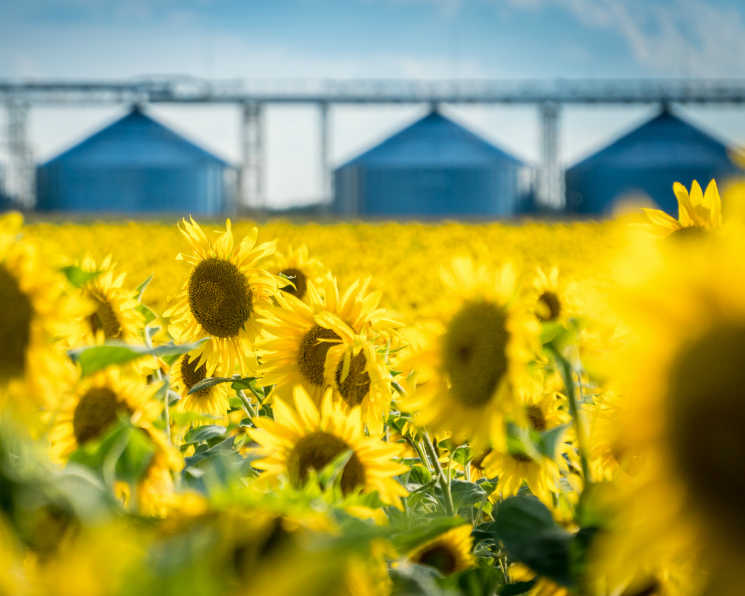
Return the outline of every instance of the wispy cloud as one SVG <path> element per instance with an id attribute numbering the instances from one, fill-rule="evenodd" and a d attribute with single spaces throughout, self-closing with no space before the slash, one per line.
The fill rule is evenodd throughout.
<path id="1" fill-rule="evenodd" d="M 745 76 L 745 24 L 742 11 L 735 5 L 723 6 L 704 0 L 649 0 L 642 2 L 630 0 L 506 0 L 516 9 L 533 11 L 549 5 L 557 6 L 567 11 L 583 25 L 590 28 L 615 31 L 624 38 L 638 63 L 656 74 L 674 76 L 684 74 L 695 76 Z"/>

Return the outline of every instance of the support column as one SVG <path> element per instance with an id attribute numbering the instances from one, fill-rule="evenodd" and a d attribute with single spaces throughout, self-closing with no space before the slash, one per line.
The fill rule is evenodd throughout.
<path id="1" fill-rule="evenodd" d="M 36 201 L 35 190 L 35 171 L 32 151 L 28 137 L 28 121 L 29 105 L 22 100 L 11 98 L 7 104 L 7 112 L 8 120 L 7 125 L 8 157 L 9 161 L 6 184 L 6 192 L 13 199 L 18 202 L 21 207 L 29 209 L 34 208 Z"/>
<path id="2" fill-rule="evenodd" d="M 329 104 L 326 102 L 319 102 L 320 126 L 320 157 L 321 179 L 321 202 L 325 210 L 334 200 L 333 191 L 333 176 L 330 166 L 330 139 Z"/>
<path id="3" fill-rule="evenodd" d="M 537 180 L 536 199 L 539 206 L 552 209 L 561 209 L 565 205 L 563 172 L 559 160 L 559 124 L 560 106 L 554 102 L 547 102 L 540 105 L 541 127 L 541 162 Z"/>
<path id="4" fill-rule="evenodd" d="M 241 143 L 242 159 L 239 180 L 239 191 L 236 198 L 236 211 L 247 208 L 261 210 L 265 209 L 264 178 L 263 132 L 262 111 L 263 105 L 259 102 L 247 102 L 242 105 Z"/>

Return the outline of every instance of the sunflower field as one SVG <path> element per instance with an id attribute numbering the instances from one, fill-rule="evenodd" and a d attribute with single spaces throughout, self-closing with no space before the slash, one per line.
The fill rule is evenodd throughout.
<path id="1" fill-rule="evenodd" d="M 679 218 L 647 209 L 631 222 L 482 224 L 236 222 L 25 223 L 18 212 L 0 218 L 0 595 L 430 595 L 726 596 L 740 594 L 745 583 L 745 465 L 745 227 L 737 209 L 725 214 L 715 182 L 705 189 L 675 185 Z M 743 204 L 734 188 L 724 205 Z"/>

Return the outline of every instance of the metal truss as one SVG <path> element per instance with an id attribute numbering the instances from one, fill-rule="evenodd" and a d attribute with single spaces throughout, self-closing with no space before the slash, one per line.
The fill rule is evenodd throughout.
<path id="1" fill-rule="evenodd" d="M 241 134 L 242 159 L 239 175 L 240 187 L 234 208 L 264 209 L 265 205 L 262 111 L 266 104 L 315 104 L 319 106 L 322 180 L 322 200 L 327 201 L 332 197 L 332 178 L 329 163 L 329 110 L 333 104 L 530 104 L 538 106 L 541 119 L 541 157 L 536 188 L 538 201 L 544 207 L 560 209 L 565 201 L 558 138 L 560 109 L 562 105 L 623 104 L 745 104 L 745 80 L 676 79 L 602 80 L 475 80 L 439 81 L 365 80 L 213 81 L 190 77 L 151 78 L 126 81 L 42 81 L 0 80 L 0 100 L 8 109 L 8 145 L 10 160 L 7 177 L 9 193 L 25 207 L 34 205 L 34 169 L 27 128 L 28 109 L 33 106 L 94 105 L 118 103 L 217 103 L 238 105 L 242 107 Z"/>

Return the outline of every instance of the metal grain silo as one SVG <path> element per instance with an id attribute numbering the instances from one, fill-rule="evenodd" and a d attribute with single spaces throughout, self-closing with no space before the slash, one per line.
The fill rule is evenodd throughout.
<path id="1" fill-rule="evenodd" d="M 427 217 L 474 216 L 509 217 L 516 213 L 518 202 L 529 189 L 530 173 L 523 163 L 434 110 L 428 115 L 337 169 L 335 173 L 335 212 L 343 216 L 423 216 Z"/>
<path id="2" fill-rule="evenodd" d="M 46 211 L 109 212 L 130 213 L 153 212 L 176 212 L 182 214 L 220 214 L 230 206 L 230 183 L 233 172 L 228 164 L 190 142 L 146 115 L 138 108 L 134 108 L 129 114 L 58 156 L 37 168 L 37 209 Z"/>
<path id="3" fill-rule="evenodd" d="M 674 217 L 678 215 L 677 203 L 672 187 L 676 180 L 690 189 L 691 181 L 696 180 L 705 188 L 711 179 L 716 179 L 718 184 L 740 171 L 731 163 L 726 145 L 664 109 L 659 115 L 566 171 L 566 199 L 568 212 L 589 215 L 611 214 L 615 202 L 626 197 L 647 195 L 663 210 Z"/>

